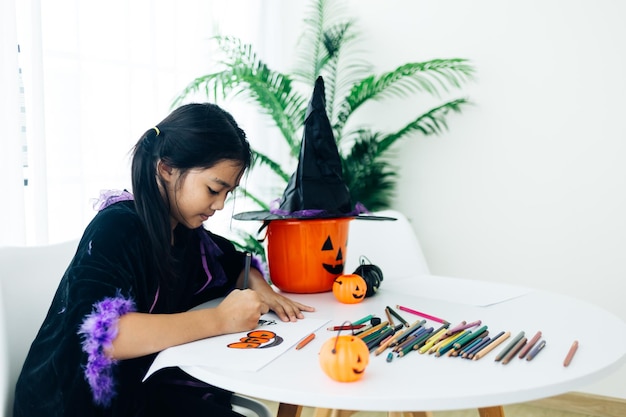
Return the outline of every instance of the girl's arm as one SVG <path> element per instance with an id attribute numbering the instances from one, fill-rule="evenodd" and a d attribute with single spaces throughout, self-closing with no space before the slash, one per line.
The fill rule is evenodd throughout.
<path id="1" fill-rule="evenodd" d="M 213 336 L 251 330 L 255 328 L 261 315 L 269 312 L 269 305 L 258 292 L 248 290 L 233 290 L 217 307 L 172 314 L 127 313 L 118 319 L 118 333 L 107 353 L 110 358 L 117 360 L 130 359 L 161 351 L 169 347 Z"/>

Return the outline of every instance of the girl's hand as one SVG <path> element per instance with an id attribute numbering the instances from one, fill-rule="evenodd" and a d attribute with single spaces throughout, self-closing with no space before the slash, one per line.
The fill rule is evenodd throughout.
<path id="1" fill-rule="evenodd" d="M 278 293 L 264 280 L 262 276 L 254 274 L 256 275 L 250 277 L 251 288 L 260 295 L 261 298 L 278 317 L 283 321 L 290 321 L 294 322 L 305 317 L 301 311 L 313 312 L 316 308 L 302 304 L 282 295 L 283 294 Z"/>
<path id="2" fill-rule="evenodd" d="M 283 321 L 290 321 L 294 322 L 305 317 L 304 316 L 301 311 L 313 312 L 316 308 L 299 303 L 276 292 L 268 285 L 269 290 L 261 292 L 261 295 L 264 300 L 272 311 Z"/>
<path id="3" fill-rule="evenodd" d="M 221 323 L 223 327 L 222 332 L 223 334 L 240 332 L 254 329 L 258 324 L 260 316 L 268 312 L 270 308 L 267 302 L 263 300 L 258 292 L 250 290 L 239 290 L 235 289 L 230 293 L 224 299 L 216 308 Z"/>

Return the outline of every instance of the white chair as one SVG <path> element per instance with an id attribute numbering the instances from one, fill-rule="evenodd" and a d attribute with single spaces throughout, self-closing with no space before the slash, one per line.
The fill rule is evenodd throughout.
<path id="1" fill-rule="evenodd" d="M 60 280 L 76 250 L 78 241 L 69 241 L 64 243 L 42 246 L 20 247 L 0 247 L 0 403 L 2 415 L 8 417 L 12 415 L 14 388 L 30 345 L 43 321 Z M 271 412 L 266 405 L 258 401 L 236 394 L 232 399 L 234 409 L 247 417 L 271 417 Z"/>
<path id="2" fill-rule="evenodd" d="M 5 416 L 12 416 L 12 411 L 14 386 L 31 343 L 44 319 L 57 286 L 77 247 L 77 240 L 53 245 L 26 247 L 0 247 L 0 316 L 4 333 L 1 335 L 3 356 L 1 366 L 2 390 L 2 409 Z"/>
<path id="3" fill-rule="evenodd" d="M 385 280 L 389 278 L 395 279 L 430 274 L 420 243 L 409 221 L 401 212 L 394 210 L 384 210 L 373 214 L 395 218 L 395 221 L 385 220 L 369 220 L 355 219 L 350 222 L 345 267 L 344 273 L 351 273 L 358 267 L 362 256 L 381 269 Z"/>

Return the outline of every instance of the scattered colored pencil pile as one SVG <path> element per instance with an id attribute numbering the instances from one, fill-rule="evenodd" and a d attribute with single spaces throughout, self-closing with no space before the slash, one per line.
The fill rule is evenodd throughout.
<path id="1" fill-rule="evenodd" d="M 366 343 L 371 352 L 378 355 L 388 351 L 386 361 L 391 362 L 394 357 L 402 358 L 412 352 L 441 356 L 457 357 L 476 361 L 497 350 L 495 360 L 505 365 L 511 362 L 515 357 L 529 361 L 536 357 L 546 345 L 546 341 L 542 339 L 542 332 L 538 331 L 529 340 L 523 330 L 513 337 L 509 331 L 501 331 L 492 336 L 487 325 L 483 325 L 481 320 L 469 322 L 463 321 L 452 327 L 448 321 L 402 306 L 396 306 L 396 309 L 416 315 L 421 318 L 412 323 L 406 320 L 394 309 L 388 306 L 385 309 L 386 321 L 374 315 L 369 315 L 348 325 L 331 327 L 327 330 L 350 330 Z M 579 342 L 575 341 L 562 365 L 568 366 L 578 346 Z M 437 322 L 437 326 L 431 326 L 429 322 Z"/>

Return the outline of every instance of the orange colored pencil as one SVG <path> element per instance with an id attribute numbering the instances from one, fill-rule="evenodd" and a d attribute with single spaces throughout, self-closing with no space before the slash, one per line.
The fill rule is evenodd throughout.
<path id="1" fill-rule="evenodd" d="M 509 338 L 511 334 L 509 330 L 507 332 L 491 342 L 481 350 L 475 354 L 472 360 L 478 360 L 488 354 L 492 350 L 499 345 L 505 340 Z"/>
<path id="2" fill-rule="evenodd" d="M 315 338 L 315 333 L 311 333 L 303 339 L 298 343 L 295 349 L 298 350 L 302 348 Z"/>

